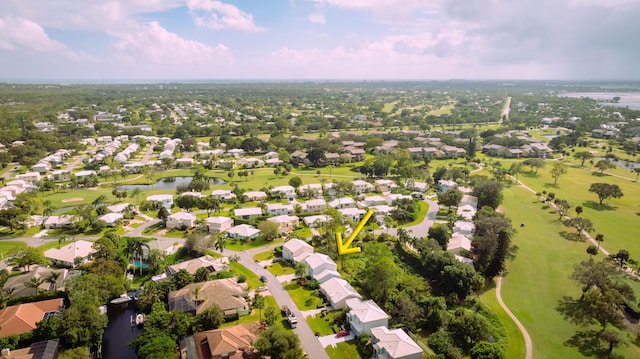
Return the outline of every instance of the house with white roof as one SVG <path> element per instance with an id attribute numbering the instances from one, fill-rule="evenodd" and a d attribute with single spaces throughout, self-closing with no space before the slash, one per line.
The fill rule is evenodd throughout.
<path id="1" fill-rule="evenodd" d="M 231 201 L 236 199 L 236 195 L 231 191 L 222 189 L 212 190 L 212 197 L 219 200 L 224 201 Z"/>
<path id="2" fill-rule="evenodd" d="M 103 215 L 98 217 L 97 216 L 97 220 L 101 220 L 105 222 L 108 227 L 112 227 L 116 226 L 116 222 L 120 220 L 123 220 L 123 215 L 120 213 L 107 213 Z"/>
<path id="3" fill-rule="evenodd" d="M 301 204 L 302 211 L 305 213 L 315 213 L 320 212 L 326 209 L 327 207 L 327 203 L 325 199 L 321 198 L 317 199 L 313 199 L 306 201 Z"/>
<path id="4" fill-rule="evenodd" d="M 362 299 L 361 295 L 345 280 L 341 278 L 332 278 L 320 284 L 320 290 L 325 296 L 334 309 L 342 309 L 346 307 L 346 301 L 353 298 Z"/>
<path id="5" fill-rule="evenodd" d="M 49 176 L 49 180 L 50 179 L 54 181 L 66 181 L 70 180 L 71 174 L 72 173 L 66 170 L 53 170 Z"/>
<path id="6" fill-rule="evenodd" d="M 194 214 L 186 212 L 177 212 L 168 216 L 166 223 L 166 228 L 172 229 L 177 228 L 179 229 L 184 228 L 190 228 L 195 226 L 196 218 Z"/>
<path id="7" fill-rule="evenodd" d="M 381 215 L 388 216 L 392 214 L 396 209 L 396 207 L 394 206 L 383 205 L 379 205 L 377 206 L 373 206 L 369 208 L 377 215 Z"/>
<path id="8" fill-rule="evenodd" d="M 27 173 L 15 175 L 15 178 L 18 179 L 26 181 L 35 182 L 40 181 L 42 177 L 39 172 L 25 172 Z"/>
<path id="9" fill-rule="evenodd" d="M 373 192 L 375 190 L 375 186 L 372 184 L 363 180 L 355 180 L 351 182 L 355 187 L 357 195 L 358 194 Z"/>
<path id="10" fill-rule="evenodd" d="M 230 228 L 234 225 L 234 221 L 232 218 L 221 216 L 216 216 L 212 217 L 208 217 L 205 221 L 206 226 L 208 232 L 212 233 L 223 232 Z"/>
<path id="11" fill-rule="evenodd" d="M 309 216 L 303 217 L 303 221 L 307 227 L 312 228 L 322 227 L 325 223 L 332 219 L 331 218 L 331 217 L 327 215 L 312 215 L 314 216 Z"/>
<path id="12" fill-rule="evenodd" d="M 68 215 L 63 215 L 59 216 L 48 216 L 44 222 L 44 229 L 53 229 L 68 228 L 73 224 L 74 220 L 72 216 Z"/>
<path id="13" fill-rule="evenodd" d="M 371 335 L 371 329 L 382 326 L 387 327 L 389 316 L 372 300 L 363 301 L 356 298 L 346 299 L 346 304 L 349 309 L 346 316 L 347 321 L 350 325 L 351 329 L 356 336 L 365 333 Z"/>
<path id="14" fill-rule="evenodd" d="M 407 189 L 412 191 L 421 192 L 426 192 L 429 188 L 429 187 L 428 183 L 424 182 L 418 182 L 410 180 L 406 182 L 405 187 Z"/>
<path id="15" fill-rule="evenodd" d="M 449 190 L 450 189 L 456 188 L 459 186 L 458 185 L 455 181 L 447 180 L 439 180 L 437 185 L 439 193 L 440 192 L 445 192 Z"/>
<path id="16" fill-rule="evenodd" d="M 464 194 L 459 204 L 461 206 L 465 205 L 469 205 L 473 207 L 475 209 L 477 209 L 478 199 L 477 197 L 468 194 Z"/>
<path id="17" fill-rule="evenodd" d="M 476 213 L 476 208 L 468 204 L 466 204 L 458 207 L 456 212 L 456 216 L 464 218 L 464 220 L 468 221 L 472 221 L 472 220 Z"/>
<path id="18" fill-rule="evenodd" d="M 337 266 L 335 262 L 331 258 L 324 254 L 320 253 L 315 253 L 310 255 L 303 260 L 307 267 L 307 272 L 310 277 L 315 278 L 315 274 L 316 275 L 325 270 L 330 270 L 337 271 Z"/>
<path id="19" fill-rule="evenodd" d="M 210 272 L 214 272 L 228 269 L 228 258 L 224 257 L 220 258 L 215 258 L 209 255 L 207 255 L 200 257 L 165 267 L 165 271 L 162 275 L 151 278 L 155 281 L 163 279 L 175 275 L 179 270 L 183 269 L 193 275 L 198 269 L 203 267 L 208 269 Z"/>
<path id="20" fill-rule="evenodd" d="M 242 158 L 243 157 L 245 153 L 244 149 L 229 149 L 225 154 L 225 156 L 238 158 Z"/>
<path id="21" fill-rule="evenodd" d="M 286 215 L 294 213 L 294 206 L 291 204 L 272 203 L 268 203 L 265 207 L 265 212 L 266 210 L 267 215 L 271 216 L 282 215 Z"/>
<path id="22" fill-rule="evenodd" d="M 90 242 L 82 240 L 78 240 L 59 248 L 52 248 L 45 251 L 44 254 L 45 258 L 57 266 L 70 267 L 74 267 L 76 262 L 76 258 L 80 258 L 78 260 L 80 264 L 87 263 L 90 259 L 91 254 L 94 252 L 93 246 L 93 242 Z"/>
<path id="23" fill-rule="evenodd" d="M 237 218 L 245 220 L 247 220 L 251 218 L 262 216 L 262 209 L 259 207 L 246 207 L 244 208 L 240 208 L 234 209 L 234 214 Z"/>
<path id="24" fill-rule="evenodd" d="M 295 231 L 299 224 L 299 217 L 295 216 L 286 215 L 286 214 L 284 215 L 280 215 L 273 217 L 267 219 L 267 220 L 278 224 L 279 228 L 279 232 L 282 234 L 286 234 Z"/>
<path id="25" fill-rule="evenodd" d="M 377 189 L 378 191 L 383 192 L 388 192 L 398 187 L 396 183 L 394 181 L 386 179 L 378 179 L 374 181 L 374 185 Z"/>
<path id="26" fill-rule="evenodd" d="M 335 270 L 327 269 L 326 269 L 315 275 L 314 279 L 319 283 L 321 284 L 333 278 L 341 278 L 341 277 L 340 273 Z"/>
<path id="27" fill-rule="evenodd" d="M 143 247 L 143 258 L 147 259 L 150 250 L 157 250 L 164 255 L 170 255 L 176 253 L 179 248 L 183 247 L 183 244 L 176 241 L 177 240 L 163 239 L 156 239 L 146 242 L 149 248 Z"/>
<path id="28" fill-rule="evenodd" d="M 473 235 L 475 231 L 475 224 L 471 222 L 465 221 L 456 221 L 454 224 L 453 232 L 458 232 L 463 235 Z"/>
<path id="29" fill-rule="evenodd" d="M 310 255 L 314 254 L 314 249 L 311 245 L 304 241 L 299 239 L 294 238 L 284 243 L 282 247 L 282 257 L 287 260 L 293 263 L 297 263 L 303 260 Z"/>
<path id="30" fill-rule="evenodd" d="M 356 206 L 356 202 L 353 198 L 347 197 L 343 197 L 341 198 L 337 198 L 329 202 L 328 205 L 332 208 L 336 209 L 349 208 L 355 208 Z"/>
<path id="31" fill-rule="evenodd" d="M 246 224 L 243 224 L 232 227 L 226 231 L 226 236 L 233 239 L 238 239 L 244 241 L 252 240 L 258 237 L 261 231 L 253 226 Z"/>
<path id="32" fill-rule="evenodd" d="M 422 359 L 423 350 L 401 329 L 397 329 L 391 330 L 384 326 L 371 328 L 371 341 L 373 345 L 374 354 L 372 358 L 377 359 Z"/>
<path id="33" fill-rule="evenodd" d="M 267 195 L 265 192 L 261 191 L 249 191 L 244 193 L 244 196 L 250 201 L 260 201 L 265 200 L 267 199 Z"/>
<path id="34" fill-rule="evenodd" d="M 303 193 L 311 193 L 314 195 L 322 195 L 323 193 L 323 189 L 321 184 L 317 183 L 312 183 L 314 184 L 308 184 L 302 185 L 298 188 L 298 192 L 302 194 Z"/>
<path id="35" fill-rule="evenodd" d="M 362 209 L 356 208 L 345 208 L 337 210 L 343 215 L 353 222 L 358 222 L 363 218 L 366 213 L 366 211 Z"/>
<path id="36" fill-rule="evenodd" d="M 180 195 L 180 197 L 186 196 L 190 196 L 198 198 L 202 198 L 206 197 L 205 195 L 199 192 L 189 191 L 185 192 L 182 192 Z"/>
<path id="37" fill-rule="evenodd" d="M 169 194 L 159 194 L 157 195 L 152 195 L 147 197 L 146 200 L 151 201 L 153 202 L 155 206 L 164 207 L 168 210 L 170 211 L 173 205 L 173 196 Z"/>
<path id="38" fill-rule="evenodd" d="M 42 161 L 43 162 L 39 162 L 31 167 L 33 172 L 44 173 L 50 170 L 51 168 L 50 164 L 48 162 Z"/>
<path id="39" fill-rule="evenodd" d="M 137 210 L 137 209 L 133 204 L 127 203 L 118 203 L 120 204 L 116 204 L 108 206 L 107 207 L 108 210 L 113 213 L 120 213 L 124 212 L 126 208 L 131 207 L 132 207 L 133 210 Z"/>
<path id="40" fill-rule="evenodd" d="M 194 159 L 190 158 L 180 158 L 175 160 L 176 167 L 181 168 L 187 168 L 192 167 L 194 163 Z"/>
<path id="41" fill-rule="evenodd" d="M 361 207 L 369 207 L 379 205 L 386 205 L 387 201 L 384 197 L 380 196 L 367 196 L 362 199 L 359 203 Z"/>
<path id="42" fill-rule="evenodd" d="M 287 185 L 283 186 L 281 186 L 273 187 L 270 192 L 271 192 L 271 197 L 276 198 L 282 198 L 287 199 L 291 201 L 291 200 L 295 199 L 296 195 L 296 192 L 294 187 Z"/>
<path id="43" fill-rule="evenodd" d="M 393 204 L 394 201 L 398 200 L 402 201 L 403 200 L 413 201 L 413 197 L 411 195 L 395 194 L 388 194 L 384 196 L 384 197 L 386 201 L 389 205 Z"/>
<path id="44" fill-rule="evenodd" d="M 471 251 L 471 239 L 465 236 L 458 233 L 454 233 L 450 239 L 447 248 L 447 252 L 454 254 L 459 255 L 464 252 L 468 252 Z"/>

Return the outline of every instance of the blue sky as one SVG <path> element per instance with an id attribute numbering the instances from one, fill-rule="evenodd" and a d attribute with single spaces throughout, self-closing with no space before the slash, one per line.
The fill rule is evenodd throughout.
<path id="1" fill-rule="evenodd" d="M 640 1 L 634 0 L 225 0 L 3 0 L 0 9 L 0 79 L 92 79 L 96 80 L 285 79 L 640 79 L 640 42 L 636 39 L 640 31 Z"/>

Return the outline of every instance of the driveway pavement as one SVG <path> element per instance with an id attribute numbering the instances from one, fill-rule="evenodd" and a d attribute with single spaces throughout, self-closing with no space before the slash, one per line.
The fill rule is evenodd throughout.
<path id="1" fill-rule="evenodd" d="M 351 333 L 348 335 L 343 337 L 339 337 L 335 334 L 330 335 L 326 336 L 320 337 L 318 339 L 323 348 L 324 348 L 331 345 L 332 347 L 336 347 L 336 344 L 339 343 L 355 339 L 355 334 Z"/>

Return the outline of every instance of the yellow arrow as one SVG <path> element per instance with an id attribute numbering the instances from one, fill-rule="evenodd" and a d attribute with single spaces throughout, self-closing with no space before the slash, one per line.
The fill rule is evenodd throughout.
<path id="1" fill-rule="evenodd" d="M 373 210 L 368 210 L 368 211 L 363 218 L 355 228 L 351 235 L 347 238 L 346 242 L 342 243 L 342 237 L 340 233 L 336 233 L 336 238 L 338 250 L 338 254 L 341 255 L 356 253 L 361 252 L 361 248 L 357 247 L 349 248 L 350 245 L 355 238 L 365 225 L 369 219 L 373 214 Z"/>

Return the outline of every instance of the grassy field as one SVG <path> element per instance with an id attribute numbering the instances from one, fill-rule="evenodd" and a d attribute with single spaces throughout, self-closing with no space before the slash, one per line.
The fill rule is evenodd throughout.
<path id="1" fill-rule="evenodd" d="M 495 283 L 489 283 L 480 296 L 480 300 L 491 310 L 498 316 L 505 329 L 508 341 L 505 353 L 505 358 L 523 358 L 525 354 L 525 348 L 524 339 L 518 327 L 498 303 L 495 293 Z"/>
<path id="2" fill-rule="evenodd" d="M 325 349 L 330 358 L 335 359 L 360 359 L 361 357 L 357 350 L 357 347 L 354 340 L 350 340 L 352 341 L 338 343 L 335 348 L 330 346 Z"/>
<path id="3" fill-rule="evenodd" d="M 231 272 L 237 276 L 242 275 L 246 275 L 246 281 L 250 289 L 259 287 L 263 285 L 263 284 L 259 277 L 253 272 L 241 264 L 236 262 L 237 263 L 230 263 L 229 265 Z"/>
<path id="4" fill-rule="evenodd" d="M 269 251 L 261 252 L 253 256 L 252 259 L 255 261 L 262 261 L 272 259 L 276 257 L 275 254 L 274 250 L 267 250 Z"/>
<path id="5" fill-rule="evenodd" d="M 4 259 L 6 256 L 8 252 L 17 248 L 26 247 L 26 244 L 21 242 L 11 241 L 2 240 L 1 242 L 0 240 L 0 259 Z"/>
<path id="6" fill-rule="evenodd" d="M 273 296 L 264 296 L 265 302 L 265 306 L 261 312 L 257 309 L 253 309 L 252 313 L 248 315 L 240 317 L 238 320 L 224 323 L 220 326 L 221 328 L 234 326 L 240 324 L 255 322 L 259 321 L 262 314 L 262 319 L 264 319 L 264 310 L 268 307 L 273 307 L 277 309 L 279 308 Z"/>
<path id="7" fill-rule="evenodd" d="M 297 307 L 302 311 L 308 310 L 315 309 L 324 302 L 316 295 L 315 296 L 314 291 L 308 290 L 301 286 L 296 282 L 292 282 L 285 285 L 284 286 L 287 291 L 292 298 Z"/>
<path id="8" fill-rule="evenodd" d="M 276 276 L 291 274 L 295 274 L 295 270 L 292 266 L 288 265 L 284 265 L 281 263 L 275 263 L 270 266 L 267 267 L 267 270 Z"/>
<path id="9" fill-rule="evenodd" d="M 420 207 L 420 209 L 417 217 L 414 221 L 402 224 L 397 227 L 401 228 L 411 226 L 421 223 L 424 219 L 426 215 L 429 208 L 428 204 L 422 201 L 420 201 L 416 203 L 418 203 Z"/>
<path id="10" fill-rule="evenodd" d="M 589 258 L 585 251 L 589 243 L 570 241 L 565 239 L 558 233 L 566 229 L 558 222 L 558 217 L 548 209 L 543 209 L 543 204 L 536 201 L 535 196 L 522 187 L 513 187 L 504 191 L 503 211 L 516 223 L 526 222 L 526 227 L 519 229 L 513 241 L 519 248 L 516 259 L 509 264 L 507 274 L 504 279 L 502 295 L 506 304 L 525 326 L 532 338 L 534 350 L 534 358 L 574 358 L 582 356 L 577 348 L 565 345 L 566 341 L 575 333 L 578 328 L 566 321 L 556 309 L 559 300 L 564 296 L 577 296 L 580 289 L 568 278 L 575 264 Z M 628 338 L 629 346 L 614 350 L 628 357 L 640 357 L 640 348 L 632 344 L 634 339 Z M 569 181 L 572 176 L 566 175 L 564 179 Z"/>
<path id="11" fill-rule="evenodd" d="M 245 244 L 238 240 L 229 240 L 225 248 L 231 250 L 237 251 L 241 251 L 261 247 L 266 246 L 275 243 L 280 243 L 284 240 L 279 239 L 272 241 L 267 241 L 259 237 L 257 240 L 250 241 Z"/>

